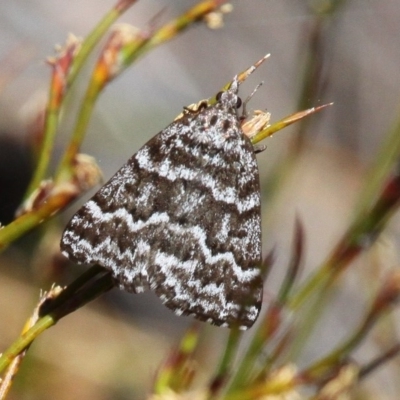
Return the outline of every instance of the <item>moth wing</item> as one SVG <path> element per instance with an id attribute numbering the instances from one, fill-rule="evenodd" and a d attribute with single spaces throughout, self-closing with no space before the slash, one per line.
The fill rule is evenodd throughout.
<path id="1" fill-rule="evenodd" d="M 193 314 L 198 318 L 219 325 L 234 325 L 238 320 L 243 327 L 250 327 L 257 318 L 261 304 L 262 284 L 259 268 L 261 253 L 260 193 L 257 163 L 251 143 L 241 132 L 234 114 L 228 122 L 237 126 L 227 133 L 223 120 L 205 130 L 196 129 L 192 124 L 207 124 L 208 114 L 193 116 L 189 113 L 167 127 L 145 145 L 75 214 L 66 228 L 61 241 L 62 252 L 74 262 L 87 264 L 98 263 L 111 271 L 121 288 L 136 293 L 151 287 L 166 305 L 178 314 Z"/>

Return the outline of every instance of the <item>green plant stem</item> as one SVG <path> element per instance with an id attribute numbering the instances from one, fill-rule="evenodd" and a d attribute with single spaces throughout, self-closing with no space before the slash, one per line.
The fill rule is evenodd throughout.
<path id="1" fill-rule="evenodd" d="M 68 181 L 73 173 L 72 168 L 75 157 L 78 152 L 85 135 L 95 104 L 102 87 L 98 86 L 96 81 L 92 80 L 89 86 L 81 105 L 79 113 L 72 137 L 59 165 L 58 169 L 57 169 L 55 181 L 57 182 Z"/>
<path id="2" fill-rule="evenodd" d="M 316 378 L 324 379 L 327 372 L 331 369 L 338 366 L 342 360 L 349 356 L 351 351 L 353 351 L 363 340 L 366 337 L 378 316 L 374 318 L 367 318 L 352 335 L 339 346 L 327 355 L 314 363 L 301 374 L 312 381 Z"/>
<path id="3" fill-rule="evenodd" d="M 58 124 L 59 114 L 60 109 L 54 98 L 55 94 L 52 83 L 49 92 L 49 99 L 46 108 L 43 137 L 40 150 L 37 164 L 25 195 L 25 200 L 29 197 L 45 178 L 51 158 L 55 136 Z"/>
<path id="4" fill-rule="evenodd" d="M 48 198 L 46 202 L 42 203 L 37 209 L 28 212 L 19 217 L 9 224 L 0 229 L 0 251 L 4 250 L 8 245 L 36 226 L 40 224 L 50 216 L 55 215 L 58 211 L 66 206 L 75 196 L 67 193 L 56 193 Z"/>
<path id="5" fill-rule="evenodd" d="M 285 276 L 280 288 L 277 298 L 280 304 L 285 304 L 287 299 L 293 288 L 295 281 L 299 274 L 301 261 L 303 253 L 303 249 L 304 231 L 301 223 L 299 219 L 296 219 L 295 230 L 291 255 L 291 259 L 288 266 Z"/>
<path id="6" fill-rule="evenodd" d="M 226 345 L 225 350 L 221 359 L 216 375 L 218 379 L 224 379 L 228 376 L 231 369 L 232 364 L 237 353 L 239 343 L 242 336 L 242 332 L 237 328 L 232 328 L 229 333 L 228 339 Z"/>
<path id="7" fill-rule="evenodd" d="M 119 1 L 116 6 L 111 9 L 89 34 L 83 42 L 72 62 L 71 68 L 68 72 L 66 84 L 59 99 L 60 93 L 55 90 L 53 84 L 50 85 L 49 94 L 49 98 L 46 109 L 43 138 L 37 165 L 27 191 L 25 198 L 29 197 L 35 189 L 39 186 L 41 181 L 45 179 L 53 149 L 55 136 L 58 126 L 60 110 L 66 94 L 94 48 L 110 27 L 122 13 L 138 0 L 132 0 L 130 1 Z M 54 81 L 54 74 L 52 80 Z"/>
<path id="8" fill-rule="evenodd" d="M 369 374 L 373 372 L 379 367 L 386 363 L 394 357 L 398 356 L 400 351 L 400 343 L 397 343 L 394 345 L 382 354 L 381 354 L 375 359 L 360 369 L 359 377 L 362 379 L 369 375 Z"/>
<path id="9" fill-rule="evenodd" d="M 311 298 L 312 294 L 316 292 L 319 287 L 324 287 L 332 283 L 332 271 L 333 267 L 330 261 L 327 261 L 314 273 L 298 291 L 294 293 L 294 295 L 289 297 L 288 302 L 288 308 L 292 310 L 298 310 L 307 300 Z"/>
<path id="10" fill-rule="evenodd" d="M 38 336 L 45 330 L 57 322 L 53 315 L 46 315 L 38 320 L 38 321 L 33 327 L 23 334 L 4 352 L 0 358 L 0 373 L 2 373 L 18 355 L 30 346 L 34 339 Z"/>
<path id="11" fill-rule="evenodd" d="M 197 4 L 184 13 L 163 26 L 155 31 L 143 45 L 137 48 L 134 48 L 125 55 L 125 67 L 131 64 L 135 60 L 142 56 L 146 53 L 160 45 L 176 37 L 178 33 L 180 33 L 204 17 L 204 16 L 213 11 L 223 4 L 227 2 L 227 0 L 206 0 Z"/>
<path id="12" fill-rule="evenodd" d="M 324 98 L 327 85 L 327 81 L 326 77 L 329 76 L 328 63 L 324 62 L 324 54 L 329 47 L 327 45 L 327 40 L 332 40 L 330 25 L 341 6 L 343 6 L 346 0 L 315 0 L 309 6 L 314 17 L 307 28 L 307 37 L 303 40 L 306 44 L 306 48 L 302 48 L 300 65 L 302 66 L 302 78 L 299 80 L 302 84 L 296 109 L 305 109 L 317 103 L 318 99 Z M 296 158 L 301 152 L 307 140 L 310 122 L 309 120 L 303 120 L 297 127 L 290 149 L 290 158 Z"/>
<path id="13" fill-rule="evenodd" d="M 355 221 L 363 217 L 363 216 L 371 206 L 379 194 L 384 183 L 391 171 L 399 160 L 400 154 L 400 108 L 397 114 L 398 118 L 394 123 L 386 136 L 377 156 L 366 177 L 364 180 L 365 184 L 361 192 L 356 208 Z"/>
<path id="14" fill-rule="evenodd" d="M 89 302 L 93 300 L 101 294 L 111 289 L 114 283 L 109 273 L 93 282 L 91 286 L 84 290 L 79 291 L 67 299 L 50 313 L 43 316 L 37 321 L 33 327 L 23 334 L 4 352 L 0 358 L 0 374 L 4 371 L 13 360 L 17 356 L 23 351 L 28 348 L 35 339 L 44 331 L 57 323 L 60 319 L 76 310 Z"/>
<path id="15" fill-rule="evenodd" d="M 251 140 L 253 144 L 256 144 L 268 137 L 294 123 L 300 121 L 309 116 L 324 109 L 325 108 L 332 105 L 334 103 L 330 103 L 317 107 L 310 108 L 303 111 L 297 112 L 286 117 L 278 121 L 267 127 L 252 137 Z"/>
<path id="16" fill-rule="evenodd" d="M 67 82 L 68 82 L 68 86 L 72 84 L 81 69 L 94 48 L 103 37 L 113 23 L 130 7 L 138 1 L 136 0 L 125 0 L 123 1 L 118 1 L 116 5 L 111 9 L 87 36 L 82 44 L 81 48 L 74 60 Z"/>
<path id="17" fill-rule="evenodd" d="M 268 340 L 276 330 L 279 325 L 281 310 L 280 306 L 275 304 L 271 304 L 265 316 L 261 322 L 243 358 L 240 362 L 239 366 L 233 377 L 228 390 L 228 395 L 234 393 L 235 391 L 244 387 L 249 379 L 253 370 L 255 363 L 261 352 L 268 342 Z"/>
<path id="18" fill-rule="evenodd" d="M 306 345 L 309 338 L 314 328 L 320 320 L 331 297 L 334 287 L 331 285 L 322 286 L 316 285 L 310 294 L 307 302 L 302 308 L 297 310 L 293 314 L 297 316 L 294 322 L 293 320 L 293 340 L 287 342 L 284 354 L 279 361 L 283 363 L 290 362 L 294 362 L 298 359 Z"/>

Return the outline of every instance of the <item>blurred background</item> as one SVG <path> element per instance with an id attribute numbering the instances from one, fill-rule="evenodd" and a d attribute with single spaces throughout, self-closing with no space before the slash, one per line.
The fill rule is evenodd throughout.
<path id="1" fill-rule="evenodd" d="M 243 98 L 261 81 L 265 83 L 250 102 L 250 109 L 269 110 L 274 121 L 301 109 L 334 101 L 333 106 L 310 118 L 302 129 L 291 127 L 265 141 L 267 149 L 258 156 L 264 200 L 263 206 L 264 254 L 274 248 L 276 257 L 273 271 L 266 288 L 265 302 L 274 295 L 290 258 L 295 217 L 301 218 L 306 232 L 306 247 L 303 276 L 322 262 L 347 227 L 367 171 L 398 115 L 400 94 L 400 3 L 395 1 L 363 0 L 341 1 L 335 13 L 326 16 L 319 14 L 328 1 L 263 0 L 231 1 L 234 11 L 224 17 L 224 27 L 213 30 L 200 23 L 143 57 L 108 86 L 98 102 L 81 152 L 94 156 L 106 180 L 149 139 L 166 126 L 181 112 L 182 107 L 213 95 L 237 73 L 245 69 L 267 53 L 272 55 L 241 88 Z M 14 399 L 140 399 L 149 388 L 158 365 L 192 320 L 174 315 L 151 293 L 134 296 L 115 290 L 92 304 L 67 317 L 35 342 L 10 397 Z M 115 3 L 109 0 L 17 0 L 0 2 L 0 222 L 4 225 L 12 220 L 32 172 L 32 148 L 48 88 L 50 69 L 45 63 L 46 57 L 54 55 L 54 45 L 64 43 L 69 32 L 83 38 Z M 67 264 L 56 251 L 63 226 L 83 201 L 93 194 L 93 190 L 68 208 L 45 232 L 40 228 L 19 240 L 0 256 L 1 348 L 6 348 L 18 335 L 39 296 L 39 288 L 48 289 L 52 282 L 68 285 L 84 268 Z M 310 345 L 305 348 L 300 363 L 312 359 L 345 336 L 367 305 L 370 287 L 385 269 L 398 267 L 399 222 L 397 216 L 366 257 L 362 257 L 341 282 L 340 290 Z M 120 21 L 143 28 L 162 10 L 156 21 L 166 22 L 194 5 L 196 1 L 141 0 L 123 16 Z M 368 383 L 369 398 L 396 399 L 400 390 L 393 378 L 400 369 L 395 360 Z M 226 339 L 226 331 L 211 326 L 206 328 L 200 370 L 218 357 L 217 350 Z M 296 153 L 296 164 L 271 196 L 271 175 L 277 177 L 277 167 Z M 74 112 L 63 114 L 63 122 L 57 138 L 57 154 L 61 155 L 74 121 Z M 357 354 L 367 359 L 377 352 L 377 345 L 372 341 Z M 90 72 L 90 67 L 81 74 L 74 99 L 84 90 Z M 317 71 L 308 87 L 306 79 L 314 67 Z M 48 272 L 51 261 L 61 267 Z M 79 103 L 74 101 L 68 108 L 75 111 Z"/>

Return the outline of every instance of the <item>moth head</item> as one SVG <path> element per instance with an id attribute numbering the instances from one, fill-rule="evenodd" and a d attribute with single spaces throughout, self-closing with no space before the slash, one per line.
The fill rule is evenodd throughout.
<path id="1" fill-rule="evenodd" d="M 216 100 L 220 103 L 229 108 L 238 109 L 242 106 L 242 101 L 238 94 L 239 81 L 237 76 L 235 76 L 230 87 L 227 90 L 219 92 L 216 96 Z"/>
<path id="2" fill-rule="evenodd" d="M 238 95 L 239 85 L 245 81 L 269 56 L 269 54 L 264 56 L 254 64 L 241 73 L 235 76 L 232 81 L 230 85 L 226 90 L 219 92 L 216 96 L 216 101 L 225 107 L 236 110 L 240 108 L 243 104 L 243 115 L 246 115 L 245 106 L 246 104 L 257 90 L 259 87 L 258 85 L 251 95 L 247 98 L 244 104 Z"/>

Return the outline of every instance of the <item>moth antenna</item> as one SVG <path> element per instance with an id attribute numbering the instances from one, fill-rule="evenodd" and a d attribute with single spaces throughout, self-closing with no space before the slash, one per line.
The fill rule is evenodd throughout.
<path id="1" fill-rule="evenodd" d="M 242 109 L 242 113 L 241 118 L 242 120 L 246 119 L 248 115 L 246 107 L 247 107 L 247 104 L 251 99 L 257 91 L 263 84 L 264 82 L 262 81 L 257 85 L 251 94 L 247 97 L 243 103 Z"/>

